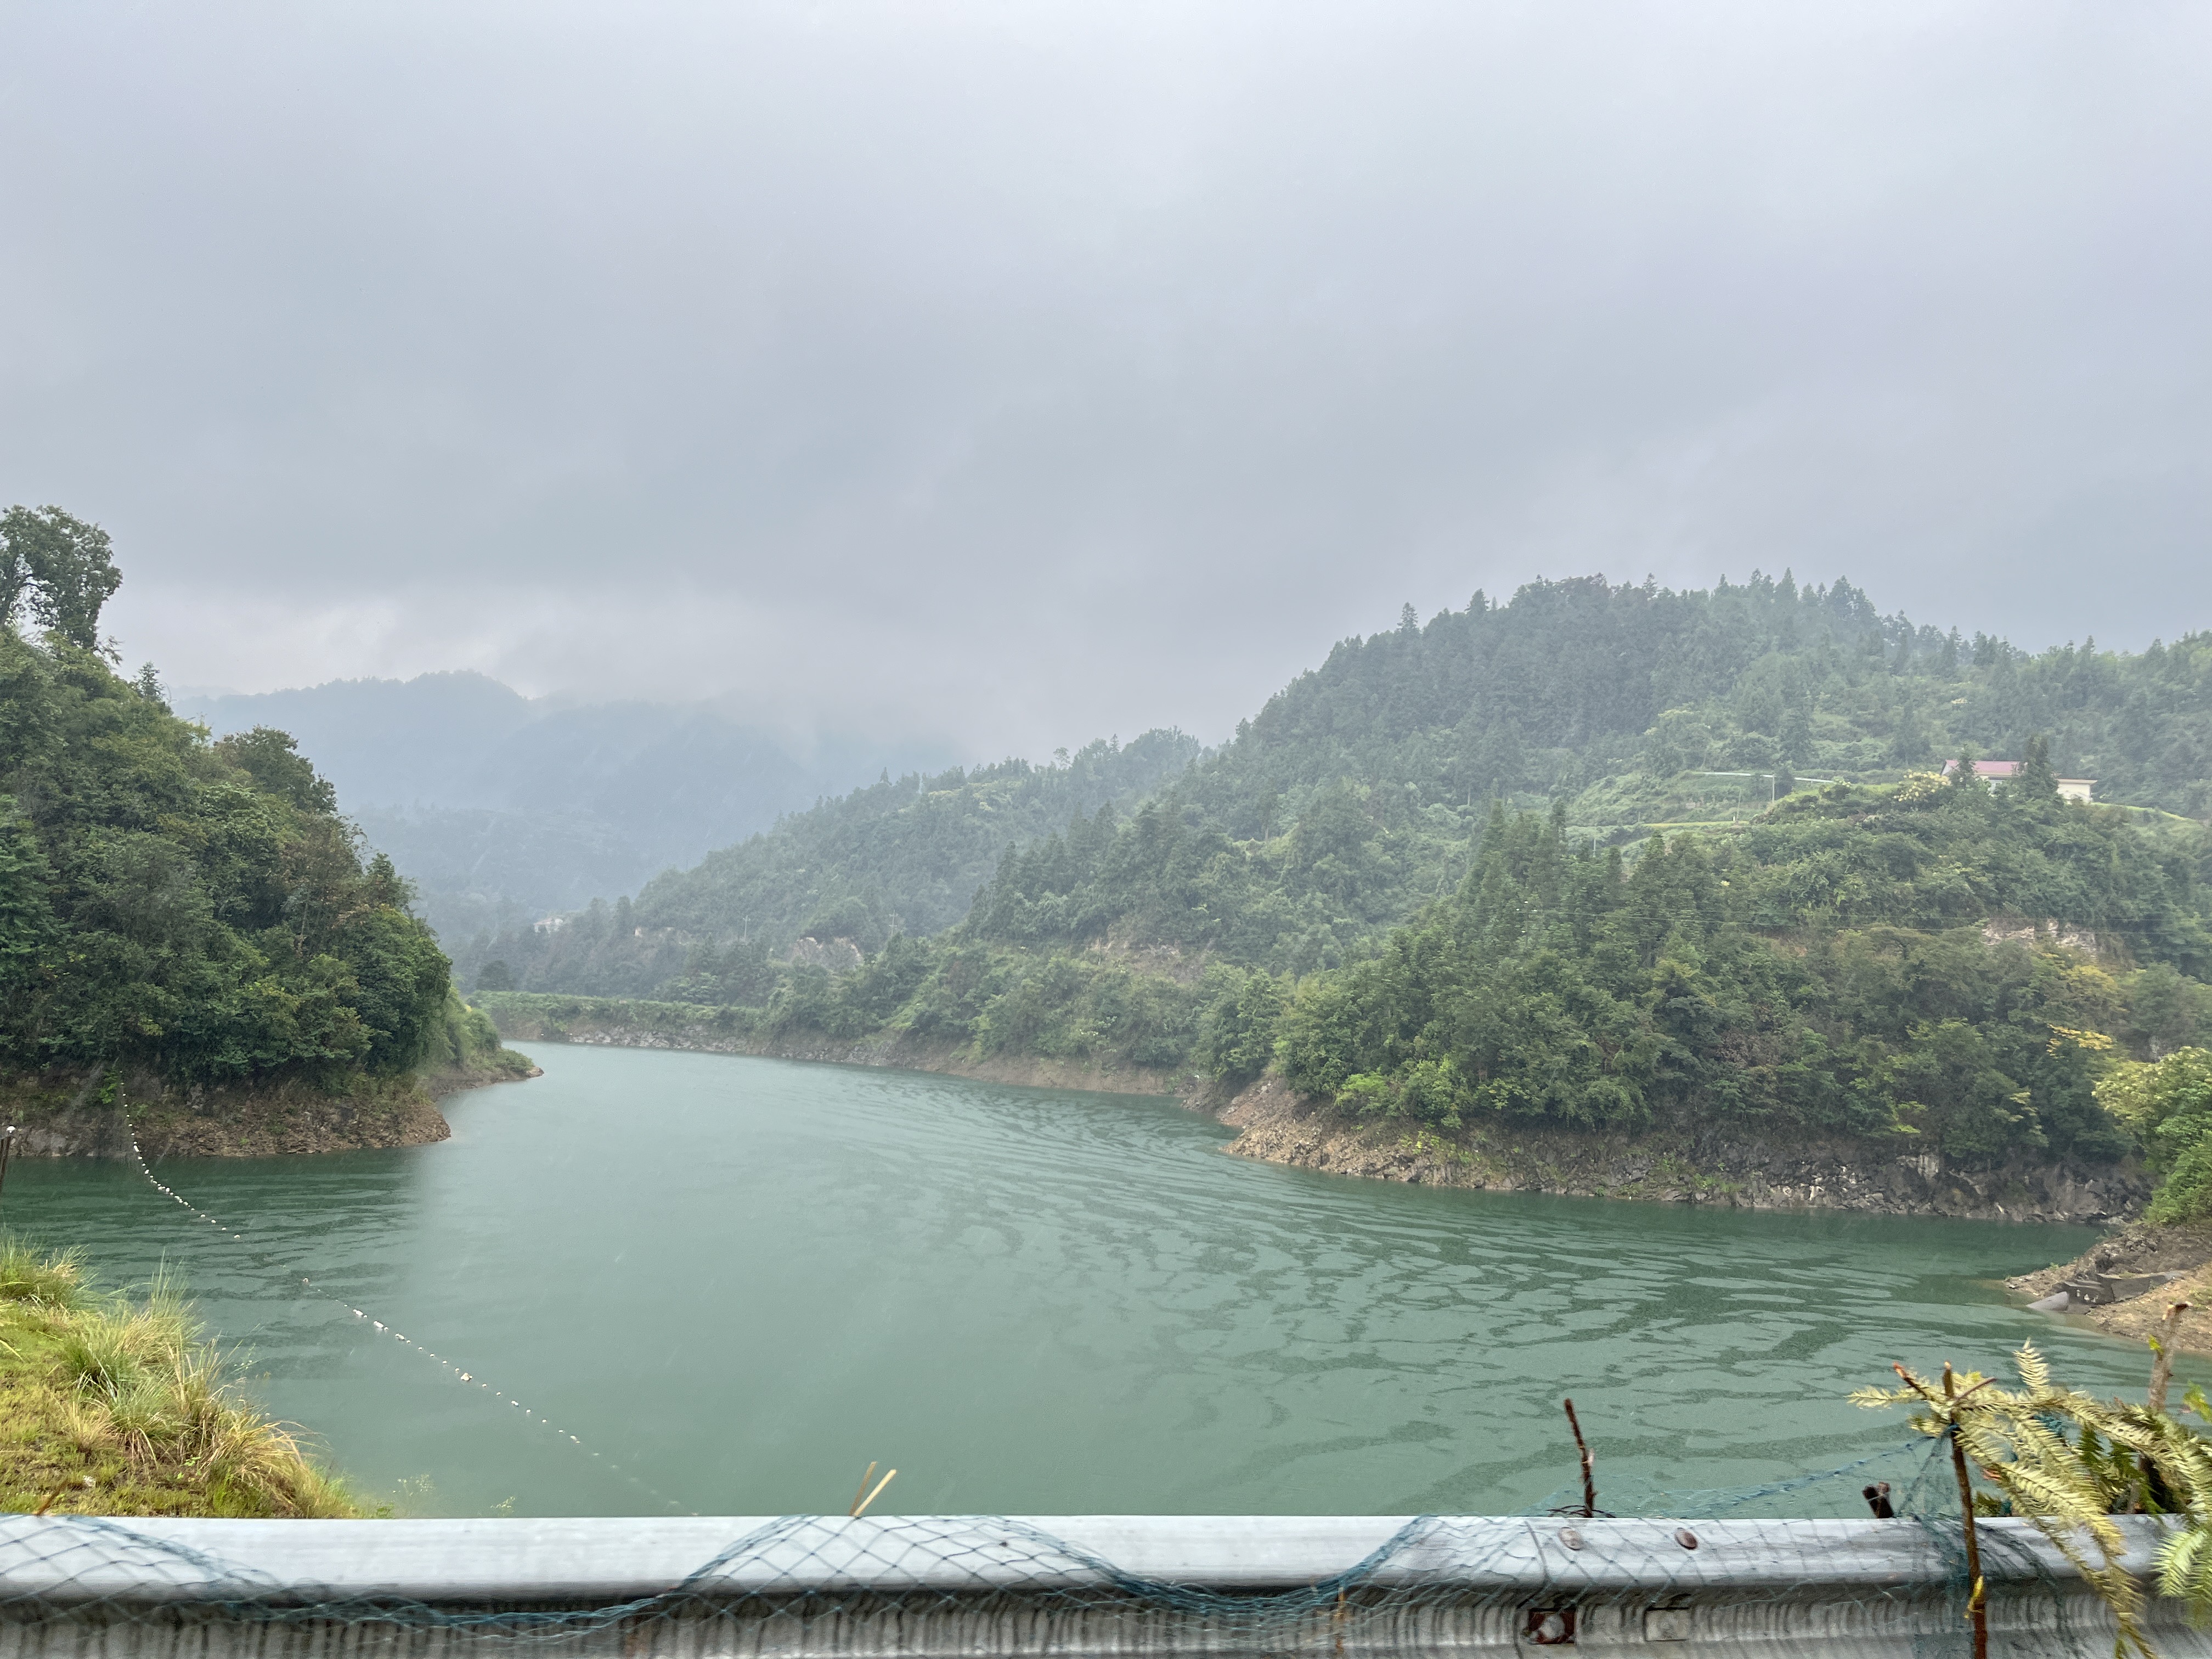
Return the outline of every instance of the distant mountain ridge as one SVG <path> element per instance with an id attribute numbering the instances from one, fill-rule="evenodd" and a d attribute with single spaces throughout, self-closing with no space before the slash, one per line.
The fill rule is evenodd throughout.
<path id="1" fill-rule="evenodd" d="M 267 693 L 178 696 L 178 713 L 205 722 L 218 737 L 264 724 L 290 732 L 337 787 L 347 811 L 418 887 L 420 909 L 448 944 L 487 929 L 583 907 L 594 896 L 634 891 L 660 871 L 686 865 L 887 769 L 942 767 L 951 757 L 933 747 L 836 737 L 806 749 L 708 704 L 594 703 L 530 698 L 480 673 L 427 673 L 410 680 L 352 680 Z"/>

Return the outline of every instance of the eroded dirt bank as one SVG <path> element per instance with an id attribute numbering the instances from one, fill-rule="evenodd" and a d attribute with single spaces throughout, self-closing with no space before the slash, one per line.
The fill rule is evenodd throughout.
<path id="1" fill-rule="evenodd" d="M 15 1151 L 18 1156 L 128 1158 L 133 1134 L 145 1157 L 251 1157 L 395 1147 L 441 1141 L 452 1133 L 435 1102 L 461 1090 L 516 1079 L 512 1071 L 489 1066 L 360 1081 L 347 1095 L 331 1096 L 296 1082 L 264 1088 L 181 1087 L 143 1073 L 117 1074 L 102 1068 L 15 1078 L 0 1087 L 0 1108 L 20 1129 Z"/>
<path id="2" fill-rule="evenodd" d="M 1556 1130 L 1486 1127 L 1448 1133 L 1390 1121 L 1350 1121 L 1324 1103 L 1299 1097 L 1270 1078 L 1211 1108 L 1218 1120 L 1242 1131 L 1229 1152 L 1330 1172 L 1443 1186 L 1722 1205 L 1757 1209 L 1797 1208 L 2100 1224 L 2119 1220 L 2148 1199 L 2150 1180 L 2138 1167 L 2019 1164 L 1986 1171 L 1946 1170 L 1931 1158 L 1881 1155 L 1861 1144 L 1723 1133 L 1607 1135 Z"/>
<path id="3" fill-rule="evenodd" d="M 2009 1290 L 2037 1300 L 2069 1291 L 2068 1306 L 2056 1311 L 2067 1317 L 2079 1317 L 2109 1334 L 2137 1341 L 2158 1333 L 2168 1308 L 2177 1301 L 2189 1304 L 2177 1328 L 2179 1348 L 2196 1353 L 2212 1353 L 2212 1225 L 2156 1226 L 2137 1222 L 2100 1241 L 2075 1260 L 2007 1281 Z"/>

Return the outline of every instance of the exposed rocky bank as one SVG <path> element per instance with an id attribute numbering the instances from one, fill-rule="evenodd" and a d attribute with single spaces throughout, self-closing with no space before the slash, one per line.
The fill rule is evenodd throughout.
<path id="1" fill-rule="evenodd" d="M 2099 1243 L 2074 1261 L 2008 1280 L 2008 1287 L 2056 1314 L 2081 1318 L 2107 1334 L 2139 1340 L 2158 1333 L 2168 1307 L 2178 1301 L 2189 1304 L 2177 1327 L 2177 1347 L 2191 1352 L 2212 1353 L 2212 1226 L 2202 1224 L 2158 1226 L 2136 1222 Z"/>
<path id="2" fill-rule="evenodd" d="M 134 1136 L 145 1157 L 253 1157 L 398 1147 L 445 1140 L 452 1132 L 436 1102 L 463 1090 L 538 1074 L 536 1068 L 520 1073 L 509 1065 L 489 1065 L 389 1078 L 360 1079 L 346 1094 L 327 1094 L 295 1080 L 271 1086 L 180 1085 L 145 1073 L 114 1073 L 104 1068 L 15 1077 L 0 1083 L 0 1108 L 19 1128 L 15 1148 L 17 1156 L 128 1158 Z"/>
<path id="3" fill-rule="evenodd" d="M 1220 1121 L 1242 1131 L 1229 1152 L 1329 1172 L 1442 1186 L 1708 1204 L 1759 1209 L 1795 1208 L 2099 1224 L 2118 1221 L 2147 1200 L 2152 1182 L 2139 1165 L 2077 1166 L 2017 1163 L 1987 1170 L 1948 1170 L 1933 1157 L 1887 1154 L 1857 1142 L 1763 1137 L 1724 1130 L 1612 1135 L 1544 1128 L 1486 1126 L 1449 1132 L 1395 1121 L 1349 1119 L 1325 1103 L 1299 1097 L 1269 1078 L 1210 1108 Z"/>

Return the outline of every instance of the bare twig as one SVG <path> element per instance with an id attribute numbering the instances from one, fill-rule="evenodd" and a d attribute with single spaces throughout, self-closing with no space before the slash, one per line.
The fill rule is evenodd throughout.
<path id="1" fill-rule="evenodd" d="M 1583 1498 L 1583 1513 L 1585 1518 L 1594 1517 L 1597 1515 L 1594 1481 L 1594 1455 L 1583 1434 L 1572 1400 L 1569 1398 L 1562 1401 L 1579 1453 Z"/>
<path id="2" fill-rule="evenodd" d="M 1961 1498 L 1968 1575 L 1972 1588 L 1968 1608 L 1973 1632 L 1973 1659 L 1988 1659 L 1988 1623 L 1985 1600 L 1985 1586 L 1981 1565 L 1978 1527 L 1970 1475 L 1960 1437 L 1957 1406 L 1966 1395 L 1957 1394 L 1952 1365 L 1946 1361 L 1943 1376 L 1944 1395 L 1949 1418 L 1948 1431 L 1954 1471 Z"/>
<path id="3" fill-rule="evenodd" d="M 2148 1407 L 2154 1412 L 2164 1412 L 2172 1370 L 2173 1349 L 2180 1318 L 2191 1306 L 2185 1301 L 2170 1304 L 2163 1317 L 2164 1338 L 2153 1338 L 2150 1344 L 2154 1356 L 2154 1365 L 2147 1397 Z"/>

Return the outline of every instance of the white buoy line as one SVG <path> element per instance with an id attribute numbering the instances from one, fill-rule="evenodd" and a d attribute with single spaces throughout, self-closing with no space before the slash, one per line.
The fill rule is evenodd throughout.
<path id="1" fill-rule="evenodd" d="M 434 1361 L 457 1381 L 477 1387 L 569 1443 L 669 1507 L 682 1513 L 681 1507 L 631 1471 L 587 1446 L 573 1432 L 567 1431 L 471 1372 L 344 1299 L 318 1286 L 303 1274 L 298 1281 L 314 1297 L 340 1307 L 375 1330 Z M 196 1206 L 154 1176 L 131 1131 L 130 1139 L 133 1158 L 144 1178 L 157 1191 L 234 1242 L 251 1243 L 245 1236 Z"/>

